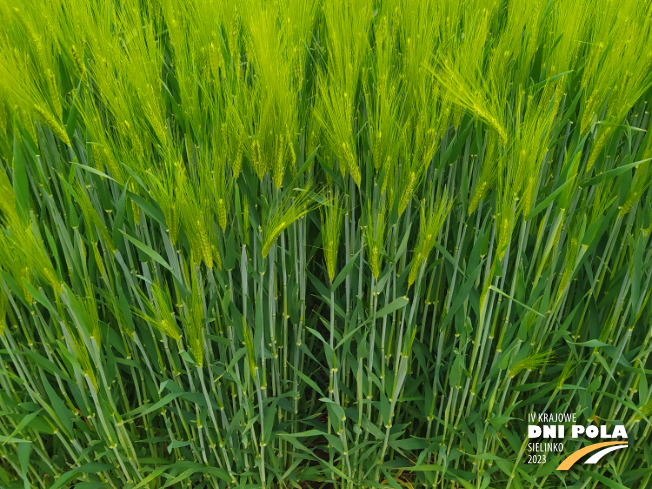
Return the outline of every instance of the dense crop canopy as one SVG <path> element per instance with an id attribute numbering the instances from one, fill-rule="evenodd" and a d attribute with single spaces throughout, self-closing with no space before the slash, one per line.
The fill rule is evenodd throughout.
<path id="1" fill-rule="evenodd" d="M 0 0 L 0 487 L 14 488 L 451 487 L 479 488 L 570 487 L 648 487 L 651 481 L 652 224 L 652 117 L 652 2 L 646 0 L 163 0 Z M 577 413 L 581 425 L 622 423 L 629 434 L 630 449 L 612 453 L 601 465 L 556 472 L 563 454 L 549 453 L 545 464 L 527 464 L 526 416 L 530 412 Z"/>

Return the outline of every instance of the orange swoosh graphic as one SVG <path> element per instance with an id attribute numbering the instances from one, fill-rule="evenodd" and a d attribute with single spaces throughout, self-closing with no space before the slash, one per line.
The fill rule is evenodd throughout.
<path id="1" fill-rule="evenodd" d="M 558 466 L 556 470 L 567 470 L 571 468 L 577 461 L 585 455 L 601 448 L 613 445 L 621 444 L 627 444 L 627 442 L 619 441 L 615 441 L 613 442 L 605 442 L 593 444 L 576 451 L 571 454 Z"/>

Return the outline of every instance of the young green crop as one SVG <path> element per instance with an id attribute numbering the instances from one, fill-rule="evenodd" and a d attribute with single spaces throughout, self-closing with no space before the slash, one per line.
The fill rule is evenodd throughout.
<path id="1" fill-rule="evenodd" d="M 648 487 L 651 431 L 652 157 L 652 6 L 649 1 L 345 0 L 152 1 L 0 0 L 0 343 L 0 487 L 223 488 L 240 487 L 429 487 L 501 488 L 542 487 Z M 531 412 L 573 412 L 583 424 L 625 424 L 631 446 L 595 468 L 556 472 L 563 454 L 549 453 L 546 465 L 527 464 L 525 419 Z"/>

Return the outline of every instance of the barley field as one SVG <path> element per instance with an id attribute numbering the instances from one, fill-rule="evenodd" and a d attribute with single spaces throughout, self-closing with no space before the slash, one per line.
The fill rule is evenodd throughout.
<path id="1" fill-rule="evenodd" d="M 285 488 L 643 489 L 652 486 L 652 134 L 652 1 L 645 0 L 0 0 L 0 489 Z M 556 470 L 565 455 L 597 440 L 564 438 L 564 453 L 546 452 L 544 461 L 530 462 L 528 414 L 573 412 L 582 426 L 625 426 L 628 446 L 597 463 Z"/>

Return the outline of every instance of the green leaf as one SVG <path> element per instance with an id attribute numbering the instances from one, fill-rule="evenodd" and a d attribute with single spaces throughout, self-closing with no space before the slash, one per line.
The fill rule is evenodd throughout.
<path id="1" fill-rule="evenodd" d="M 160 409 L 168 404 L 178 397 L 182 396 L 185 393 L 181 392 L 175 392 L 167 395 L 157 402 L 144 404 L 133 410 L 123 415 L 123 418 L 126 422 L 127 420 L 132 421 L 138 418 Z"/>
<path id="2" fill-rule="evenodd" d="M 124 223 L 126 204 L 127 184 L 125 184 L 123 191 L 117 204 L 116 217 L 115 216 L 112 232 L 113 243 L 116 248 L 119 246 L 120 232 L 122 230 Z"/>
<path id="3" fill-rule="evenodd" d="M 412 466 L 405 466 L 396 469 L 399 470 L 403 470 L 407 472 L 443 472 L 446 470 L 442 466 L 434 464 L 422 464 L 424 465 Z"/>
<path id="4" fill-rule="evenodd" d="M 140 207 L 150 216 L 167 229 L 167 225 L 165 219 L 164 214 L 159 210 L 138 195 L 130 191 L 127 191 L 127 196 L 135 203 Z"/>
<path id="5" fill-rule="evenodd" d="M 173 271 L 169 264 L 155 251 L 150 247 L 134 238 L 123 231 L 121 229 L 120 231 L 124 236 L 126 238 L 140 250 L 152 259 L 170 271 Z"/>
<path id="6" fill-rule="evenodd" d="M 43 409 L 38 409 L 38 410 L 25 416 L 11 434 L 6 439 L 11 439 L 21 432 L 23 428 L 27 426 Z M 7 444 L 5 440 L 1 445 Z"/>
<path id="7" fill-rule="evenodd" d="M 390 314 L 397 310 L 405 307 L 409 302 L 409 297 L 399 297 L 390 303 L 379 310 L 376 315 L 377 318 L 381 318 L 386 315 Z"/>
<path id="8" fill-rule="evenodd" d="M 354 256 L 349 259 L 347 263 L 338 274 L 332 284 L 331 289 L 334 292 L 337 288 L 346 278 L 355 264 L 358 256 L 361 250 L 359 250 Z"/>
<path id="9" fill-rule="evenodd" d="M 297 373 L 300 378 L 305 382 L 313 389 L 323 397 L 324 395 L 323 391 L 322 391 L 316 383 L 309 377 L 304 374 L 299 370 L 295 368 L 292 364 L 288 364 L 296 374 Z"/>
<path id="10" fill-rule="evenodd" d="M 182 441 L 174 440 L 167 446 L 168 453 L 172 453 L 172 451 L 176 448 L 180 448 L 193 445 L 193 442 L 189 441 Z"/>
<path id="11" fill-rule="evenodd" d="M 17 448 L 20 467 L 20 474 L 23 480 L 25 489 L 30 489 L 31 485 L 27 476 L 29 466 L 29 462 L 31 451 L 31 444 L 25 443 L 20 443 Z"/>
<path id="12" fill-rule="evenodd" d="M 10 438 L 2 435 L 0 435 L 0 440 L 3 444 L 8 443 L 14 443 L 29 444 L 33 442 L 29 440 L 27 440 L 14 438 Z"/>
<path id="13" fill-rule="evenodd" d="M 73 162 L 70 164 L 83 170 L 97 175 L 108 180 L 116 182 L 115 181 L 115 179 L 114 179 L 108 175 L 101 171 L 89 166 L 80 164 L 80 163 Z"/>
<path id="14" fill-rule="evenodd" d="M 644 234 L 641 232 L 638 237 L 636 244 L 632 269 L 631 295 L 632 299 L 632 304 L 635 310 L 637 310 L 641 295 L 641 279 L 643 271 L 643 254 L 645 247 L 646 240 Z"/>
<path id="15" fill-rule="evenodd" d="M 17 133 L 15 133 L 14 136 L 13 184 L 16 202 L 16 206 L 19 214 L 25 217 L 28 215 L 30 208 L 29 183 L 27 174 L 26 163 L 21 148 L 21 142 Z"/>
<path id="16" fill-rule="evenodd" d="M 549 195 L 544 199 L 525 217 L 525 221 L 529 221 L 537 215 L 547 207 L 566 187 L 574 181 L 574 178 L 568 180 L 561 185 Z"/>
<path id="17" fill-rule="evenodd" d="M 589 340 L 585 342 L 579 343 L 567 342 L 570 343 L 575 344 L 579 346 L 592 347 L 598 347 L 609 346 L 608 344 L 600 341 L 596 339 L 592 339 L 594 340 Z"/>
<path id="18" fill-rule="evenodd" d="M 494 291 L 507 298 L 518 304 L 525 309 L 541 317 L 545 317 L 544 315 L 528 306 L 518 301 L 512 297 L 507 294 L 503 292 L 495 286 L 491 285 L 489 288 Z"/>
<path id="19" fill-rule="evenodd" d="M 619 166 L 613 169 L 600 173 L 596 176 L 588 180 L 581 182 L 580 186 L 584 188 L 588 186 L 594 185 L 608 178 L 612 178 L 621 174 L 626 171 L 636 167 L 642 163 L 652 160 L 652 158 L 647 158 L 639 161 Z"/>

